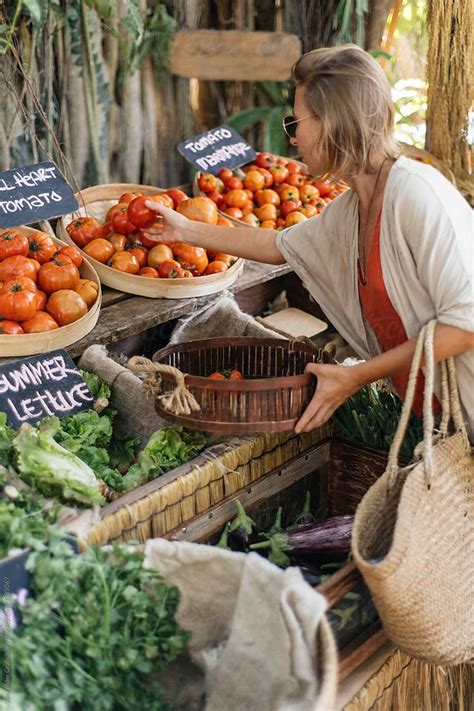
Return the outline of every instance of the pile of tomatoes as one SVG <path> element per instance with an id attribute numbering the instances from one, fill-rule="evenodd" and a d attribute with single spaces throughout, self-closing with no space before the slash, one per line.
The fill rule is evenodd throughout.
<path id="1" fill-rule="evenodd" d="M 327 180 L 317 180 L 306 171 L 303 164 L 268 153 L 258 153 L 254 162 L 234 171 L 222 167 L 217 176 L 207 173 L 199 173 L 197 179 L 199 190 L 213 201 L 222 213 L 252 226 L 280 230 L 306 220 L 319 214 L 329 202 L 346 190 L 347 186 Z"/>
<path id="2" fill-rule="evenodd" d="M 66 229 L 74 243 L 90 257 L 114 269 L 130 274 L 151 278 L 192 278 L 227 271 L 237 259 L 233 256 L 219 252 L 213 252 L 184 243 L 166 244 L 150 239 L 146 232 L 151 228 L 161 230 L 163 222 L 156 212 L 148 208 L 145 203 L 150 200 L 177 211 L 191 219 L 211 224 L 233 226 L 228 220 L 219 216 L 215 203 L 207 197 L 190 198 L 180 189 L 175 188 L 152 196 L 129 192 L 121 195 L 117 203 L 108 210 L 103 223 L 92 217 L 81 217 L 72 221 Z"/>
<path id="3" fill-rule="evenodd" d="M 0 233 L 0 334 L 10 334 L 17 335 L 49 331 L 71 323 L 85 315 L 98 296 L 98 284 L 92 280 L 82 279 L 79 270 L 83 259 L 78 249 L 72 245 L 58 248 L 48 234 L 41 232 L 25 234 L 21 230 L 3 229 Z"/>

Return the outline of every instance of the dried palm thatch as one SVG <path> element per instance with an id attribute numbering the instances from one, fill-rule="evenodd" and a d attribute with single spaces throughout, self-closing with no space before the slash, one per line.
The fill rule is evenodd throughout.
<path id="1" fill-rule="evenodd" d="M 474 16 L 472 0 L 429 0 L 428 7 L 429 39 L 427 69 L 428 91 L 427 126 L 427 149 L 443 161 L 453 170 L 460 188 L 472 196 L 474 192 L 474 182 L 468 172 L 470 163 L 469 148 L 467 140 L 468 115 L 474 87 L 472 83 L 472 65 L 474 45 L 472 27 Z"/>
<path id="2" fill-rule="evenodd" d="M 454 667 L 434 666 L 415 659 L 397 649 L 376 673 L 371 677 L 354 698 L 344 706 L 344 711 L 416 711 L 470 711 L 474 706 L 474 665 L 464 664 Z"/>

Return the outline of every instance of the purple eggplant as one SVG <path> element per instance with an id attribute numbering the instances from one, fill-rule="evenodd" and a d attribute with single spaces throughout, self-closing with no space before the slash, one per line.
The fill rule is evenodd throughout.
<path id="1" fill-rule="evenodd" d="M 251 545 L 251 550 L 270 549 L 269 559 L 281 567 L 287 567 L 290 563 L 289 553 L 296 557 L 300 556 L 323 557 L 327 560 L 332 559 L 345 558 L 349 554 L 351 546 L 351 537 L 354 515 L 345 515 L 331 518 L 323 522 L 302 526 L 292 530 L 267 536 L 267 540 Z"/>

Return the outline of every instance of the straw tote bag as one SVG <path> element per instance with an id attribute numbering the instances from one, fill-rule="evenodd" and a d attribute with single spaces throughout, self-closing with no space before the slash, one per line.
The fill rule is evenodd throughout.
<path id="1" fill-rule="evenodd" d="M 435 664 L 452 665 L 472 660 L 474 654 L 474 462 L 461 412 L 453 357 L 441 362 L 442 418 L 439 431 L 433 436 L 434 424 L 432 410 L 433 381 L 434 377 L 433 334 L 436 321 L 432 321 L 420 332 L 412 364 L 404 407 L 390 451 L 386 471 L 367 492 L 357 508 L 352 535 L 352 548 L 354 560 L 369 587 L 387 635 L 398 647 L 413 656 Z M 416 462 L 404 468 L 398 466 L 398 455 L 410 413 L 423 349 L 425 353 L 424 439 L 416 448 Z M 449 434 L 448 428 L 451 418 L 454 424 L 454 434 Z"/>

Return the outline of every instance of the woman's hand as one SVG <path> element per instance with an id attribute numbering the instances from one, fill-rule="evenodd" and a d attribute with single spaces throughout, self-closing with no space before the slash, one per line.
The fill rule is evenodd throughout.
<path id="1" fill-rule="evenodd" d="M 168 243 L 187 242 L 192 244 L 190 237 L 190 227 L 192 223 L 184 216 L 172 209 L 156 203 L 151 200 L 147 200 L 144 205 L 158 213 L 157 222 L 151 227 L 143 231 L 146 236 L 151 240 L 162 243 Z"/>
<path id="2" fill-rule="evenodd" d="M 343 403 L 364 384 L 360 382 L 358 366 L 351 366 L 316 364 L 311 363 L 306 366 L 305 371 L 317 376 L 317 387 L 314 396 L 295 427 L 297 433 L 310 431 L 326 423 L 338 407 Z"/>

